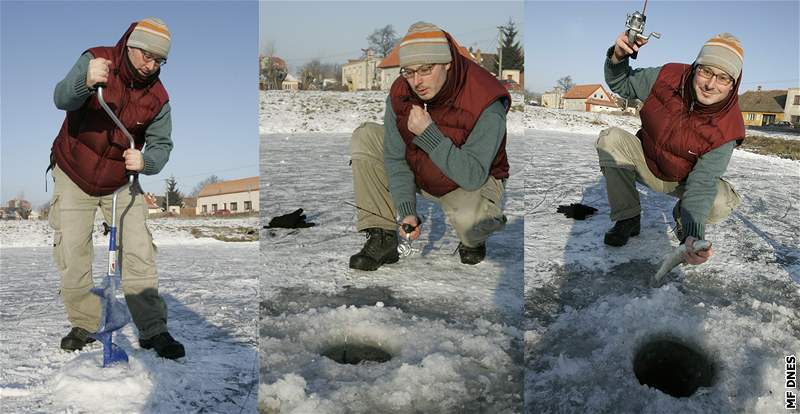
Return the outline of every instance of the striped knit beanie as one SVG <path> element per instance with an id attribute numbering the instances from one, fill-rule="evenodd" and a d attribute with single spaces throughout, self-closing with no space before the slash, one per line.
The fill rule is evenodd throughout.
<path id="1" fill-rule="evenodd" d="M 696 63 L 715 67 L 724 71 L 735 79 L 738 79 L 742 69 L 743 63 L 743 49 L 739 39 L 728 33 L 721 33 L 708 40 L 703 46 L 696 60 Z"/>
<path id="2" fill-rule="evenodd" d="M 166 58 L 169 52 L 171 44 L 171 35 L 167 26 L 162 20 L 152 17 L 140 20 L 130 35 L 127 42 L 127 46 L 139 48 L 156 55 Z"/>
<path id="3" fill-rule="evenodd" d="M 438 27 L 432 24 L 424 22 L 417 22 L 412 25 L 405 37 L 401 40 L 398 51 L 400 66 L 403 67 L 420 64 L 448 63 L 452 61 L 452 57 L 450 53 L 450 48 L 444 32 Z"/>

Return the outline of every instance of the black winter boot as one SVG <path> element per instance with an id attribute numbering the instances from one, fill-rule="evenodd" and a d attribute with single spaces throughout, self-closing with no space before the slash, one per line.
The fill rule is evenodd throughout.
<path id="1" fill-rule="evenodd" d="M 360 252 L 350 257 L 349 267 L 353 269 L 372 271 L 378 269 L 381 265 L 395 263 L 399 260 L 398 247 L 398 236 L 396 231 L 379 228 L 369 228 L 365 230 L 366 236 L 366 243 Z"/>
<path id="2" fill-rule="evenodd" d="M 185 356 L 185 350 L 183 345 L 177 341 L 167 332 L 163 332 L 150 338 L 144 339 L 140 338 L 139 341 L 140 347 L 144 349 L 154 349 L 158 355 L 160 357 L 174 360 Z"/>
<path id="3" fill-rule="evenodd" d="M 67 351 L 73 351 L 80 350 L 87 344 L 95 342 L 95 338 L 91 337 L 91 333 L 82 328 L 77 327 L 73 327 L 69 333 L 64 337 L 62 339 L 60 345 L 61 349 Z"/>
<path id="4" fill-rule="evenodd" d="M 618 247 L 627 244 L 629 237 L 636 236 L 640 234 L 640 214 L 632 218 L 617 221 L 613 227 L 605 235 L 604 240 L 605 244 Z"/>
<path id="5" fill-rule="evenodd" d="M 458 250 L 460 258 L 462 264 L 474 265 L 479 263 L 483 261 L 485 257 L 486 251 L 486 247 L 485 242 L 475 247 L 469 247 L 463 244 L 464 243 L 459 243 Z"/>

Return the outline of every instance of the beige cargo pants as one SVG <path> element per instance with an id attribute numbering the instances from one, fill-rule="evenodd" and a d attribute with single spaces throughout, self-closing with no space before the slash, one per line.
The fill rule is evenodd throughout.
<path id="1" fill-rule="evenodd" d="M 65 306 L 68 318 L 73 327 L 79 327 L 95 333 L 99 325 L 101 310 L 99 297 L 89 291 L 94 286 L 92 278 L 93 245 L 92 236 L 96 211 L 99 206 L 107 223 L 111 223 L 112 195 L 97 197 L 91 196 L 82 191 L 57 165 L 53 171 L 55 187 L 50 206 L 49 222 L 54 231 L 54 260 L 61 276 L 60 293 Z M 155 251 L 151 235 L 145 223 L 147 212 L 142 196 L 137 196 L 125 217 L 122 230 L 123 248 L 121 267 L 121 284 L 132 318 L 140 333 L 140 338 L 148 338 L 166 331 L 166 305 L 159 295 L 154 257 Z M 117 209 L 118 245 L 119 246 L 119 217 L 130 201 L 130 194 L 126 186 L 118 195 Z"/>
<path id="2" fill-rule="evenodd" d="M 353 180 L 356 205 L 364 210 L 357 209 L 357 229 L 361 231 L 368 228 L 382 228 L 388 230 L 395 230 L 399 227 L 391 220 L 397 216 L 389 189 L 384 163 L 383 126 L 377 123 L 367 122 L 358 127 L 353 133 L 351 145 Z M 438 198 L 423 191 L 423 196 L 440 204 L 461 242 L 468 247 L 475 247 L 484 242 L 493 233 L 503 228 L 506 221 L 500 206 L 504 193 L 504 182 L 490 176 L 480 190 L 468 191 L 458 188 Z"/>
<path id="3" fill-rule="evenodd" d="M 685 191 L 685 185 L 681 182 L 670 182 L 661 180 L 652 173 L 647 165 L 639 138 L 623 129 L 612 127 L 601 132 L 596 143 L 600 166 L 606 180 L 606 186 L 610 208 L 610 217 L 613 222 L 634 217 L 641 213 L 639 194 L 635 187 L 636 181 L 655 191 L 668 194 L 681 199 Z M 729 183 L 721 178 L 717 183 L 717 193 L 706 223 L 718 223 L 729 215 L 741 203 L 741 199 Z"/>

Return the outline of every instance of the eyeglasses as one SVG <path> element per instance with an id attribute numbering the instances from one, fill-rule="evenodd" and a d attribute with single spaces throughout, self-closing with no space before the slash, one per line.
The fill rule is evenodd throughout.
<path id="1" fill-rule="evenodd" d="M 732 77 L 724 73 L 715 73 L 712 69 L 708 67 L 703 65 L 698 65 L 696 73 L 702 78 L 710 80 L 716 76 L 717 82 L 720 86 L 729 86 L 735 81 Z"/>
<path id="2" fill-rule="evenodd" d="M 142 49 L 138 48 L 132 48 L 139 51 L 142 55 L 145 63 L 155 62 L 157 66 L 164 66 L 167 62 L 167 58 L 162 58 L 156 55 Z"/>
<path id="3" fill-rule="evenodd" d="M 400 73 L 404 78 L 409 79 L 413 78 L 415 74 L 419 74 L 421 76 L 427 76 L 432 73 L 433 69 L 436 65 L 434 64 L 429 64 L 427 65 L 423 65 L 415 70 L 407 68 L 401 68 Z"/>

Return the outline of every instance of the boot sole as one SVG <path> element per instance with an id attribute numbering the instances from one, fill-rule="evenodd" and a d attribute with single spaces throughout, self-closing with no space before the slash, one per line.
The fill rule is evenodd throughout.
<path id="1" fill-rule="evenodd" d="M 399 262 L 399 254 L 391 256 L 385 260 L 374 265 L 370 264 L 359 264 L 363 261 L 358 258 L 354 261 L 352 256 L 349 263 L 349 267 L 352 269 L 366 271 L 372 271 L 377 270 L 381 266 L 385 264 L 391 264 Z"/>
<path id="2" fill-rule="evenodd" d="M 634 237 L 639 235 L 641 231 L 636 231 L 632 233 L 628 236 L 628 237 L 621 241 L 617 241 L 612 238 L 610 240 L 607 234 L 604 238 L 604 244 L 616 247 L 620 247 L 626 245 L 630 238 L 630 237 Z"/>

